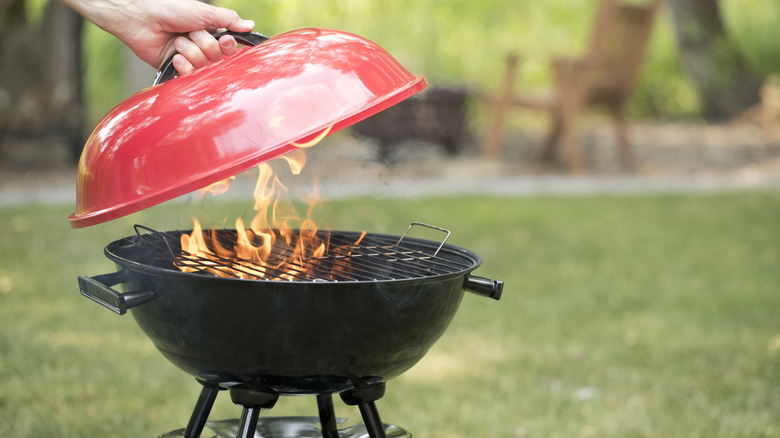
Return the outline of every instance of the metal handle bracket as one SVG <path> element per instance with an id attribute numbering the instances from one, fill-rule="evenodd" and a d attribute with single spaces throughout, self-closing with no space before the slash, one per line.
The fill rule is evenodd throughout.
<path id="1" fill-rule="evenodd" d="M 127 271 L 123 269 L 118 272 L 114 273 L 99 275 L 94 277 L 84 276 L 79 276 L 78 281 L 81 294 L 93 301 L 111 310 L 120 315 L 125 314 L 127 310 L 153 300 L 155 296 L 153 291 L 133 291 L 121 293 L 110 287 L 121 283 L 127 282 Z"/>
<path id="2" fill-rule="evenodd" d="M 496 280 L 472 275 L 468 275 L 464 281 L 464 289 L 475 294 L 497 300 L 501 298 L 503 291 L 504 281 Z"/>

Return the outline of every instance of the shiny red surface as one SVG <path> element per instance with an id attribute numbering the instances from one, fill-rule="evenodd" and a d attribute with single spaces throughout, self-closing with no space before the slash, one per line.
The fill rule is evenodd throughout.
<path id="1" fill-rule="evenodd" d="M 79 163 L 76 211 L 69 217 L 73 228 L 93 225 L 123 216 L 204 187 L 286 153 L 322 134 L 335 132 L 393 105 L 425 87 L 425 80 L 408 72 L 378 45 L 355 35 L 338 31 L 312 28 L 296 30 L 279 35 L 258 46 L 242 48 L 239 53 L 188 75 L 139 92 L 118 105 L 103 118 L 87 141 Z"/>

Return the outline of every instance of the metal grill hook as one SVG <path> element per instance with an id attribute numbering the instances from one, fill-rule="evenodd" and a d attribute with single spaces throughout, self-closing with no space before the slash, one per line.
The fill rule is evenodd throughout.
<path id="1" fill-rule="evenodd" d="M 400 246 L 403 241 L 406 237 L 410 230 L 415 226 L 420 226 L 425 227 L 446 233 L 445 238 L 441 241 L 439 246 L 433 254 L 432 257 L 436 257 L 452 233 L 449 230 L 439 227 L 419 222 L 412 222 L 401 236 L 395 246 Z"/>
<path id="2" fill-rule="evenodd" d="M 146 237 L 150 236 L 162 240 L 171 256 L 171 260 L 176 260 L 176 256 L 174 251 L 164 234 L 165 233 L 160 232 L 149 227 L 138 224 L 134 224 L 134 230 L 139 239 L 139 241 L 144 248 L 148 251 L 159 249 L 159 246 L 155 246 L 151 248 L 147 246 L 147 242 Z M 148 234 L 142 234 L 140 230 L 145 230 Z"/>

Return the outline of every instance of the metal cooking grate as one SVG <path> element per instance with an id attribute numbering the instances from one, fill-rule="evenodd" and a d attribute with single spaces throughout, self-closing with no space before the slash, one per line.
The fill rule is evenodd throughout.
<path id="1" fill-rule="evenodd" d="M 267 265 L 262 265 L 249 260 L 213 256 L 201 257 L 182 251 L 180 244 L 181 231 L 169 232 L 159 232 L 136 224 L 137 242 L 144 247 L 156 265 L 167 265 L 173 269 L 184 267 L 191 269 L 200 274 L 216 276 L 215 270 L 223 276 L 264 280 L 330 282 L 379 281 L 421 278 L 456 273 L 475 266 L 476 260 L 443 247 L 450 232 L 440 228 L 413 222 L 401 237 L 368 234 L 359 244 L 355 245 L 357 233 L 330 232 L 330 236 L 322 239 L 328 243 L 326 255 L 295 261 L 287 261 L 283 269 Z M 422 244 L 405 236 L 415 224 L 447 232 L 444 241 Z M 234 230 L 218 230 L 217 242 L 225 248 L 232 247 L 236 234 Z M 283 259 L 292 252 L 287 245 L 277 243 L 272 250 L 272 259 Z"/>

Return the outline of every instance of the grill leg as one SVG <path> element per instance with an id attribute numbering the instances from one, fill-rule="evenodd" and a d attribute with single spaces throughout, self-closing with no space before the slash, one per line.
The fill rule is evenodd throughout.
<path id="1" fill-rule="evenodd" d="M 230 387 L 230 394 L 232 401 L 236 404 L 244 406 L 237 436 L 237 438 L 254 438 L 260 411 L 263 409 L 271 409 L 275 404 L 278 399 L 279 395 L 275 392 L 268 390 L 261 390 L 238 387 Z"/>
<path id="2" fill-rule="evenodd" d="M 367 429 L 370 438 L 386 438 L 386 433 L 374 401 L 362 403 L 358 406 Z"/>
<path id="3" fill-rule="evenodd" d="M 374 402 L 384 396 L 385 390 L 385 382 L 360 386 L 350 390 L 340 393 L 342 399 L 347 405 L 358 406 L 367 429 L 370 438 L 387 438 L 384 427 Z"/>
<path id="4" fill-rule="evenodd" d="M 256 407 L 244 406 L 237 435 L 237 438 L 254 438 L 258 420 L 261 409 Z"/>
<path id="5" fill-rule="evenodd" d="M 199 381 L 203 386 L 197 402 L 184 433 L 184 438 L 199 438 L 203 430 L 218 393 L 223 388 L 206 382 Z"/>
<path id="6" fill-rule="evenodd" d="M 322 430 L 323 438 L 339 438 L 339 435 L 336 422 L 335 412 L 333 404 L 332 395 L 328 393 L 329 394 L 317 394 L 317 401 Z"/>

